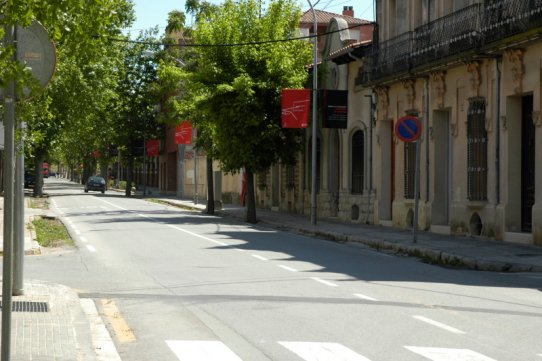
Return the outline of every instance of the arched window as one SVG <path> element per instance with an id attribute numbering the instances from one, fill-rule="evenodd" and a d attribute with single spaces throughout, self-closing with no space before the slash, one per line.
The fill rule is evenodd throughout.
<path id="1" fill-rule="evenodd" d="M 358 130 L 353 134 L 352 138 L 351 151 L 352 151 L 351 158 L 351 178 L 351 190 L 352 194 L 362 194 L 364 185 L 364 152 L 365 148 L 364 139 L 364 131 Z"/>

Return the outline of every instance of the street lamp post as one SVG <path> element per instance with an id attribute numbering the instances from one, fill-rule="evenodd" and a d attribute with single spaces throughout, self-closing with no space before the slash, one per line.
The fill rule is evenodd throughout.
<path id="1" fill-rule="evenodd" d="M 311 9 L 313 16 L 313 29 L 314 33 L 313 44 L 313 73 L 312 96 L 312 135 L 311 150 L 312 154 L 311 161 L 312 162 L 311 173 L 311 224 L 316 225 L 317 221 L 317 200 L 316 196 L 317 178 L 317 169 L 316 165 L 317 159 L 317 115 L 316 111 L 317 107 L 317 61 L 318 57 L 317 40 L 318 40 L 317 33 L 317 22 L 316 13 L 313 7 L 321 0 L 317 0 L 313 6 L 310 0 L 307 0 Z"/>

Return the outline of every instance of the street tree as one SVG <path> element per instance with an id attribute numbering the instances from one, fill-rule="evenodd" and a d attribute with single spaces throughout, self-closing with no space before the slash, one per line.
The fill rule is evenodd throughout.
<path id="1" fill-rule="evenodd" d="M 185 108 L 197 109 L 201 116 L 193 118 L 197 127 L 208 127 L 216 159 L 220 162 L 223 170 L 234 173 L 243 168 L 247 176 L 247 209 L 246 220 L 253 223 L 257 221 L 254 184 L 254 174 L 267 170 L 271 165 L 279 163 L 292 164 L 301 145 L 301 131 L 281 129 L 281 90 L 285 88 L 302 88 L 307 78 L 306 65 L 310 63 L 311 47 L 309 43 L 295 38 L 299 36 L 300 9 L 294 1 L 286 0 L 270 1 L 266 10 L 262 10 L 259 1 L 254 0 L 228 1 L 208 13 L 200 13 L 193 32 L 193 40 L 197 47 L 197 61 L 193 70 L 187 69 L 189 82 L 194 93 L 186 98 L 192 105 Z"/>
<path id="2" fill-rule="evenodd" d="M 126 189 L 125 196 L 131 196 L 133 179 L 133 171 L 136 157 L 143 157 L 144 143 L 147 139 L 155 137 L 159 134 L 161 128 L 157 121 L 157 113 L 162 94 L 158 82 L 158 65 L 163 55 L 163 50 L 157 37 L 158 29 L 154 28 L 140 33 L 136 40 L 123 43 L 123 64 L 119 70 L 120 78 L 116 90 L 119 98 L 117 110 L 118 119 L 115 123 L 116 144 L 122 149 L 128 168 Z"/>
<path id="3" fill-rule="evenodd" d="M 24 66 L 13 60 L 14 47 L 1 46 L 0 57 L 0 76 L 1 86 L 12 80 L 17 83 L 18 97 L 22 99 L 21 90 L 25 87 L 32 89 L 32 100 L 18 103 L 18 119 L 28 124 L 28 135 L 26 139 L 26 147 L 28 158 L 35 161 L 36 178 L 41 179 L 42 163 L 56 143 L 62 140 L 63 129 L 66 125 L 79 121 L 91 121 L 96 112 L 94 100 L 101 96 L 98 92 L 91 93 L 83 91 L 89 88 L 80 85 L 85 83 L 87 75 L 92 77 L 89 67 L 99 68 L 109 45 L 109 37 L 120 35 L 120 29 L 128 25 L 133 19 L 132 3 L 128 0 L 98 0 L 90 4 L 85 0 L 62 0 L 53 2 L 27 2 L 5 1 L 0 6 L 0 11 L 4 16 L 0 19 L 1 33 L 7 27 L 17 24 L 24 27 L 30 25 L 32 21 L 39 21 L 46 29 L 57 48 L 57 66 L 56 73 L 48 89 L 44 92 L 37 89 L 35 81 Z M 36 182 L 34 195 L 42 195 L 41 182 Z"/>

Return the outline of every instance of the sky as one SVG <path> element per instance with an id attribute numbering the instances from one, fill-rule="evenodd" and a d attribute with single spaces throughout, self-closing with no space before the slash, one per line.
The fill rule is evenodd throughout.
<path id="1" fill-rule="evenodd" d="M 184 11 L 185 0 L 131 0 L 134 4 L 136 20 L 128 30 L 133 34 L 137 34 L 141 30 L 148 29 L 157 25 L 159 26 L 160 33 L 163 33 L 166 26 L 168 13 L 173 10 L 179 10 Z M 374 20 L 373 13 L 373 0 L 320 0 L 315 7 L 317 9 L 341 14 L 344 6 L 354 6 L 354 17 L 369 20 Z M 301 5 L 303 10 L 308 10 L 309 6 L 306 0 Z M 211 2 L 219 4 L 221 0 L 210 0 Z M 312 1 L 313 5 L 316 1 Z"/>

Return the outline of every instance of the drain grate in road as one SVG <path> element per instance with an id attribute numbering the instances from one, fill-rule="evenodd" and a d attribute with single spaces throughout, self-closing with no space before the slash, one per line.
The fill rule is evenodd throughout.
<path id="1" fill-rule="evenodd" d="M 47 302 L 24 301 L 13 301 L 12 304 L 12 311 L 15 312 L 49 312 L 49 307 Z M 2 303 L 0 300 L 0 308 L 2 308 Z"/>

